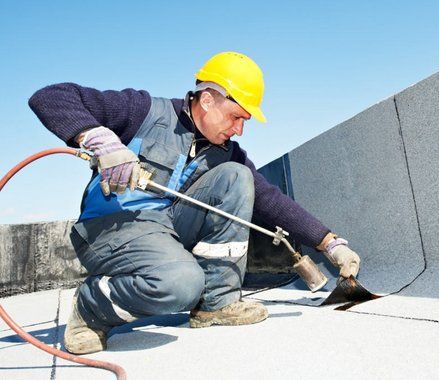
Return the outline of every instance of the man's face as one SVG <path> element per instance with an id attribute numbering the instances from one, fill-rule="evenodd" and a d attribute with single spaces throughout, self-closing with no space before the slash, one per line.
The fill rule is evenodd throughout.
<path id="1" fill-rule="evenodd" d="M 243 132 L 244 122 L 249 119 L 250 119 L 251 115 L 235 102 L 220 95 L 214 97 L 208 93 L 203 93 L 200 101 L 201 105 L 205 112 L 198 127 L 203 135 L 213 144 L 222 144 L 233 136 L 236 135 L 241 136 Z"/>

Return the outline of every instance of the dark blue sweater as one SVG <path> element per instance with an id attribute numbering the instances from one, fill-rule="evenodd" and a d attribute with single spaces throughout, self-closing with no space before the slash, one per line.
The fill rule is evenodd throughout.
<path id="1" fill-rule="evenodd" d="M 127 89 L 120 91 L 100 91 L 70 83 L 63 83 L 46 87 L 36 92 L 29 100 L 29 105 L 44 125 L 57 136 L 71 146 L 77 147 L 74 138 L 82 131 L 91 127 L 104 126 L 114 131 L 121 139 L 124 144 L 128 144 L 142 124 L 149 111 L 151 104 L 151 98 L 149 92 L 142 90 Z M 281 192 L 279 188 L 268 183 L 266 179 L 257 171 L 253 163 L 239 146 L 237 142 L 233 142 L 234 146 L 234 154 L 231 160 L 245 165 L 251 169 L 255 182 L 255 214 L 274 230 L 276 225 L 285 229 L 298 242 L 311 247 L 316 247 L 330 230 L 293 200 Z M 182 124 L 189 130 L 194 131 L 194 126 L 190 118 L 183 110 L 183 99 L 172 99 L 173 106 Z"/>

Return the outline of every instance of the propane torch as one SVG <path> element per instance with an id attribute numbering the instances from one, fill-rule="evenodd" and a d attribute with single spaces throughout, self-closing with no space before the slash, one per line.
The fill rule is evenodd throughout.
<path id="1" fill-rule="evenodd" d="M 273 244 L 277 246 L 282 242 L 290 253 L 293 261 L 293 267 L 312 292 L 316 292 L 326 284 L 328 280 L 309 256 L 303 256 L 293 248 L 286 238 L 289 234 L 280 227 L 276 226 L 276 233 L 226 212 L 200 201 L 156 183 L 152 179 L 153 173 L 141 168 L 137 188 L 145 192 L 149 188 L 153 188 L 162 192 L 171 194 L 179 198 L 196 205 L 223 216 L 262 233 L 273 238 Z"/>

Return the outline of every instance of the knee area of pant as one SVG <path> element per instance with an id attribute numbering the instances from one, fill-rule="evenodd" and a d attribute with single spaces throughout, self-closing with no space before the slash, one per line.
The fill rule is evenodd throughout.
<path id="1" fill-rule="evenodd" d="M 175 305 L 175 311 L 180 311 L 184 309 L 188 310 L 197 304 L 204 290 L 205 284 L 205 276 L 203 271 L 197 263 L 183 262 L 178 265 L 174 265 L 172 269 L 168 268 L 160 283 L 160 293 L 164 295 L 164 299 L 169 299 L 172 304 Z"/>
<path id="2" fill-rule="evenodd" d="M 254 197 L 254 178 L 252 173 L 250 169 L 244 165 L 234 162 L 228 162 L 217 166 L 220 171 L 220 179 L 231 186 L 233 186 L 236 191 L 247 196 Z"/>

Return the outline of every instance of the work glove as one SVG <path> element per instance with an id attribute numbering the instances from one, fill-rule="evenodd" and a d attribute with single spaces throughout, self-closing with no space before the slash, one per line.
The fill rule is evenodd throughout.
<path id="1" fill-rule="evenodd" d="M 332 264 L 340 269 L 340 276 L 348 279 L 351 275 L 355 277 L 358 274 L 360 261 L 358 254 L 353 251 L 347 246 L 348 242 L 341 238 L 335 238 L 328 243 L 324 252 L 325 256 L 330 260 Z"/>
<path id="2" fill-rule="evenodd" d="M 139 177 L 140 167 L 138 157 L 129 149 L 124 145 L 116 134 L 108 128 L 101 126 L 85 132 L 80 146 L 83 148 L 92 152 L 98 163 L 98 167 L 101 177 L 100 185 L 104 195 L 109 195 L 111 191 L 120 194 L 124 193 L 128 185 L 131 191 L 135 189 Z"/>

